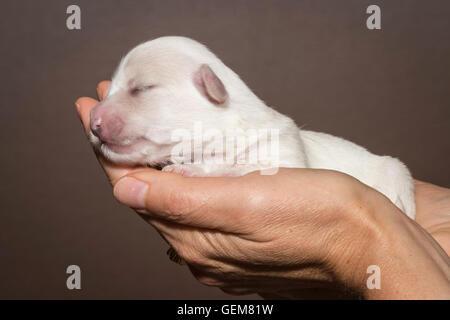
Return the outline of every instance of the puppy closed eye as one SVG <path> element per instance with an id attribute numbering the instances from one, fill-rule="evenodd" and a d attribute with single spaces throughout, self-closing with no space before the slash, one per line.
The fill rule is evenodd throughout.
<path id="1" fill-rule="evenodd" d="M 137 96 L 141 93 L 145 91 L 147 91 L 154 87 L 153 85 L 148 85 L 146 86 L 137 86 L 130 89 L 130 95 L 133 96 Z"/>

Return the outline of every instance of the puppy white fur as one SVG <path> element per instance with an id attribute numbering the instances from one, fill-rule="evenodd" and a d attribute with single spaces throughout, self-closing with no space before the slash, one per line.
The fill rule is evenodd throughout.
<path id="1" fill-rule="evenodd" d="M 410 173 L 403 163 L 392 157 L 374 155 L 362 147 L 341 138 L 318 132 L 299 130 L 294 121 L 269 107 L 253 93 L 239 77 L 202 44 L 184 37 L 163 37 L 142 44 L 131 50 L 121 62 L 114 76 L 106 99 L 94 108 L 91 114 L 91 142 L 110 160 L 117 163 L 162 166 L 163 170 L 182 173 L 188 176 L 242 175 L 252 171 L 269 167 L 318 168 L 336 170 L 352 176 L 382 193 L 411 218 L 415 217 L 415 205 L 413 183 Z M 278 162 L 259 166 L 254 164 L 250 165 L 201 163 L 187 164 L 172 158 L 171 153 L 177 142 L 172 139 L 173 130 L 179 128 L 193 128 L 200 120 L 204 130 L 213 129 L 224 133 L 231 128 L 238 128 L 242 130 L 276 128 L 279 132 Z M 205 148 L 210 141 L 203 141 Z"/>

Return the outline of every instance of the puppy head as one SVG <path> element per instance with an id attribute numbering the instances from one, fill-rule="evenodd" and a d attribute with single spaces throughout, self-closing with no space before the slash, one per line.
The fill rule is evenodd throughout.
<path id="1" fill-rule="evenodd" d="M 91 111 L 90 140 L 99 151 L 110 161 L 125 164 L 144 164 L 155 165 L 169 161 L 171 150 L 176 143 L 171 140 L 172 131 L 179 128 L 192 128 L 196 122 L 200 121 L 207 126 L 221 129 L 227 126 L 224 115 L 228 112 L 230 99 L 222 78 L 230 77 L 229 69 L 204 46 L 190 39 L 178 37 L 163 37 L 140 45 L 129 52 L 119 65 L 106 98 Z"/>

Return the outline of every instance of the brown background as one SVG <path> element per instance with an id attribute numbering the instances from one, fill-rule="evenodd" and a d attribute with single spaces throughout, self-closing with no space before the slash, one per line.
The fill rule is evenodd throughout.
<path id="1" fill-rule="evenodd" d="M 156 232 L 130 210 L 113 201 L 110 188 L 84 136 L 72 102 L 80 95 L 94 95 L 97 82 L 110 77 L 121 56 L 138 43 L 163 35 L 185 35 L 205 43 L 247 82 L 262 99 L 308 128 L 345 137 L 367 147 L 374 152 L 399 157 L 410 167 L 415 177 L 450 187 L 450 129 L 450 4 L 448 0 L 436 1 L 362 1 L 260 1 L 26 1 L 8 0 L 1 3 L 1 96 L 1 143 L 0 298 L 228 298 L 218 289 L 201 286 L 192 278 L 187 270 L 168 261 L 165 255 L 166 245 Z M 365 8 L 374 2 L 382 7 L 382 31 L 369 31 L 365 26 Z M 82 268 L 82 291 L 68 291 L 65 286 L 65 268 L 75 263 Z M 65 25 L 66 7 L 73 3 L 80 5 L 82 12 L 82 31 L 68 31 Z"/>

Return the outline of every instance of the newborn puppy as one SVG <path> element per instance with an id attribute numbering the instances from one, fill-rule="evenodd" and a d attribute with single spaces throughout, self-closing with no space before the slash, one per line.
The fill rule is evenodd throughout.
<path id="1" fill-rule="evenodd" d="M 135 165 L 146 165 L 189 176 L 239 176 L 255 170 L 267 170 L 280 167 L 299 168 L 318 168 L 335 170 L 351 175 L 382 193 L 412 219 L 415 215 L 415 206 L 413 185 L 411 175 L 403 163 L 389 156 L 378 156 L 351 142 L 323 133 L 300 130 L 292 120 L 267 106 L 253 93 L 239 77 L 203 45 L 191 39 L 180 37 L 163 37 L 142 44 L 131 50 L 121 62 L 113 78 L 107 97 L 92 110 L 90 141 L 109 160 L 116 163 Z M 258 161 L 250 161 L 251 150 L 262 149 L 267 150 L 268 144 L 272 152 Z M 234 141 L 231 149 L 225 147 L 223 141 Z M 238 145 L 237 141 L 243 137 L 246 142 Z"/>

